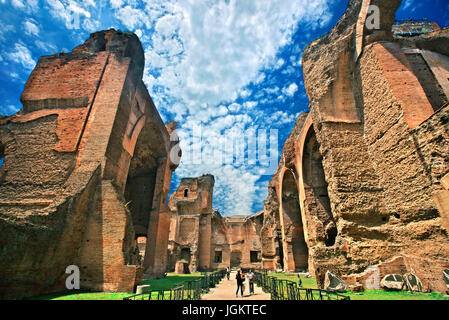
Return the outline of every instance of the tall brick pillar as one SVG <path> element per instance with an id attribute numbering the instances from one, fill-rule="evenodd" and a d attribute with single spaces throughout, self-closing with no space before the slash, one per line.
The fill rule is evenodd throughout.
<path id="1" fill-rule="evenodd" d="M 172 173 L 172 164 L 169 158 L 160 158 L 158 161 L 158 167 L 156 177 L 156 182 L 153 200 L 153 206 L 150 214 L 148 234 L 148 238 L 146 246 L 144 263 L 143 264 L 145 275 L 151 277 L 163 275 L 166 271 L 167 263 L 167 253 L 170 225 L 170 211 L 167 204 L 167 197 L 170 190 L 170 185 Z"/>

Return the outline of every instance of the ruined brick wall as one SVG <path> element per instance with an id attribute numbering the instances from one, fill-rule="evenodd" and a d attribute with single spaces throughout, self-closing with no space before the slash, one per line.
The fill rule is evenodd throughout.
<path id="1" fill-rule="evenodd" d="M 167 156 L 176 142 L 171 142 L 169 135 L 174 126 L 167 128 L 162 121 L 142 81 L 144 58 L 142 46 L 135 34 L 118 32 L 112 29 L 95 33 L 82 45 L 74 49 L 72 53 L 42 57 L 28 80 L 21 98 L 24 108 L 16 115 L 0 120 L 0 141 L 5 150 L 5 163 L 0 169 L 0 226 L 1 234 L 0 297 L 20 297 L 65 289 L 65 267 L 74 264 L 80 267 L 82 289 L 88 289 L 131 292 L 141 279 L 143 270 L 149 275 L 165 273 L 165 259 L 154 259 L 161 251 L 166 252 L 169 226 L 166 222 L 169 211 L 166 201 L 172 173 L 176 166 Z M 136 199 L 129 199 L 129 192 L 125 193 L 127 184 L 136 187 L 132 179 L 141 172 L 155 176 L 149 194 L 139 195 L 143 190 L 134 188 L 132 194 L 138 194 Z M 139 257 L 136 241 L 135 226 L 140 235 L 148 236 L 146 257 Z M 139 197 L 149 199 L 150 203 L 139 203 Z"/>
<path id="2" fill-rule="evenodd" d="M 198 178 L 183 178 L 178 188 L 170 197 L 171 216 L 168 257 L 169 262 L 168 271 L 185 272 L 175 266 L 187 259 L 189 272 L 223 269 L 232 265 L 231 260 L 236 259 L 235 267 L 250 268 L 261 268 L 261 243 L 260 236 L 263 220 L 262 213 L 249 216 L 241 216 L 223 217 L 216 211 L 212 210 L 212 204 L 214 177 L 210 175 L 205 175 Z"/>
<path id="3" fill-rule="evenodd" d="M 448 263 L 449 245 L 447 217 L 448 189 L 445 183 L 448 175 L 449 129 L 447 112 L 449 59 L 448 30 L 442 29 L 429 34 L 405 39 L 391 36 L 391 25 L 400 1 L 384 2 L 350 0 L 346 13 L 333 29 L 323 38 L 313 42 L 304 50 L 303 63 L 305 87 L 310 100 L 310 113 L 302 115 L 284 146 L 283 155 L 277 171 L 270 183 L 269 204 L 275 199 L 280 205 L 267 207 L 262 233 L 273 239 L 267 226 L 273 224 L 273 211 L 279 211 L 283 250 L 283 269 L 298 270 L 298 261 L 291 238 L 292 225 L 303 229 L 305 242 L 308 248 L 308 270 L 316 275 L 320 286 L 328 269 L 352 279 L 359 279 L 364 286 L 373 286 L 367 281 L 382 263 L 400 256 L 413 257 L 405 259 L 401 265 L 402 271 L 415 272 L 429 290 L 442 291 L 444 286 L 441 268 Z M 371 4 L 378 4 L 382 12 L 381 30 L 367 30 L 364 26 L 366 16 L 364 10 Z M 274 269 L 273 242 L 264 238 L 264 250 L 269 258 L 264 266 Z M 297 213 L 301 220 L 296 220 L 285 216 L 285 210 Z M 298 194 L 291 197 L 293 180 Z M 299 206 L 290 206 L 291 199 L 298 199 Z"/>
<path id="4" fill-rule="evenodd" d="M 211 244 L 212 230 L 211 224 L 213 211 L 212 210 L 212 201 L 214 178 L 212 175 L 204 175 L 197 178 L 183 178 L 178 188 L 170 197 L 169 205 L 171 210 L 170 239 L 168 258 L 170 262 L 169 271 L 174 270 L 175 266 L 178 261 L 188 260 L 188 267 L 190 272 L 195 272 L 198 270 L 207 270 L 211 268 Z M 188 252 L 188 259 L 183 256 L 183 252 Z"/>

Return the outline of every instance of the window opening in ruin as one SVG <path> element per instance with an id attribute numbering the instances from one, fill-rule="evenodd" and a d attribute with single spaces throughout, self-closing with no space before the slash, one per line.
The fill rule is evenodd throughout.
<path id="1" fill-rule="evenodd" d="M 284 258 L 283 247 L 282 240 L 280 239 L 278 239 L 278 245 L 276 255 L 279 257 L 279 261 L 280 269 L 284 270 Z"/>
<path id="2" fill-rule="evenodd" d="M 241 251 L 237 250 L 233 250 L 231 253 L 230 260 L 231 267 L 240 267 L 241 262 L 242 258 L 242 254 Z"/>
<path id="3" fill-rule="evenodd" d="M 258 251 L 250 251 L 250 261 L 251 263 L 255 263 L 260 262 L 259 255 L 260 252 Z"/>
<path id="4" fill-rule="evenodd" d="M 407 53 L 406 56 L 412 68 L 412 70 L 418 79 L 434 111 L 438 110 L 449 102 L 448 98 L 445 94 L 441 86 L 424 58 L 421 53 Z"/>
<path id="5" fill-rule="evenodd" d="M 188 197 L 188 193 L 189 191 L 190 190 L 186 189 L 184 191 L 184 197 Z"/>
<path id="6" fill-rule="evenodd" d="M 321 221 L 324 227 L 324 232 L 321 236 L 326 246 L 334 246 L 338 232 L 331 209 L 330 200 L 328 194 L 328 186 L 325 177 L 324 169 L 322 163 L 323 159 L 320 150 L 320 146 L 317 140 L 313 127 L 311 127 L 306 137 L 303 154 L 303 172 L 304 186 L 306 197 L 306 206 L 310 208 L 307 204 L 315 203 L 313 206 L 313 211 L 306 213 L 316 217 Z"/>
<path id="7" fill-rule="evenodd" d="M 4 161 L 4 157 L 2 158 L 0 158 L 0 169 L 3 165 Z"/>
<path id="8" fill-rule="evenodd" d="M 191 252 L 190 248 L 182 248 L 181 251 L 181 255 L 180 253 L 181 260 L 185 261 L 186 263 L 190 263 L 191 257 Z"/>
<path id="9" fill-rule="evenodd" d="M 214 260 L 215 263 L 222 263 L 222 251 L 215 251 L 215 255 Z"/>
<path id="10" fill-rule="evenodd" d="M 289 259 L 293 258 L 295 269 L 300 270 L 308 269 L 308 248 L 305 239 L 301 215 L 301 211 L 299 203 L 299 194 L 293 174 L 289 169 L 284 174 L 282 185 L 282 209 L 284 224 L 285 239 L 290 239 L 283 245 L 292 246 L 286 249 L 293 254 Z"/>
<path id="11" fill-rule="evenodd" d="M 143 236 L 138 236 L 136 240 L 137 244 L 137 247 L 139 251 L 140 256 L 143 257 L 145 256 L 145 251 L 146 247 L 147 237 Z"/>

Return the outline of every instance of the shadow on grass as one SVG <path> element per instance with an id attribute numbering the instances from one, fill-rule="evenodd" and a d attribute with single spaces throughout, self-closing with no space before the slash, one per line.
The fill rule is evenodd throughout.
<path id="1" fill-rule="evenodd" d="M 125 297 L 132 295 L 132 293 L 122 292 L 97 292 L 81 290 L 72 290 L 70 291 L 66 291 L 53 293 L 34 297 L 24 298 L 24 300 L 121 300 Z"/>
<path id="2" fill-rule="evenodd" d="M 151 285 L 150 290 L 167 290 L 173 288 L 178 285 L 183 284 L 186 282 L 195 280 L 202 277 L 200 273 L 195 273 L 193 274 L 187 274 L 183 275 L 175 274 L 168 274 L 165 278 L 144 280 L 142 283 L 144 285 Z"/>

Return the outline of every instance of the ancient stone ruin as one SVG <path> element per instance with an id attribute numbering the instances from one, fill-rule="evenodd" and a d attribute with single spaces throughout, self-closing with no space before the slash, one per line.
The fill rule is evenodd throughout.
<path id="1" fill-rule="evenodd" d="M 326 36 L 309 44 L 304 51 L 302 61 L 306 91 L 310 100 L 310 112 L 301 114 L 285 144 L 279 166 L 269 185 L 269 195 L 264 206 L 264 225 L 261 232 L 263 246 L 262 251 L 264 268 L 294 271 L 306 269 L 316 275 L 319 285 L 323 287 L 326 273 L 329 269 L 351 285 L 362 285 L 366 289 L 379 288 L 380 281 L 388 274 L 412 273 L 422 281 L 423 291 L 446 292 L 443 271 L 449 264 L 449 81 L 449 28 L 435 28 L 432 32 L 411 37 L 393 35 L 391 30 L 395 15 L 401 1 L 374 1 L 350 1 L 346 12 L 337 24 Z M 380 8 L 380 28 L 371 30 L 365 26 L 370 4 Z"/>
<path id="2" fill-rule="evenodd" d="M 179 188 L 170 196 L 170 208 L 172 212 L 169 242 L 169 259 L 168 270 L 180 273 L 224 269 L 228 267 L 235 268 L 244 268 L 261 269 L 261 248 L 260 231 L 263 220 L 262 212 L 248 216 L 233 216 L 223 218 L 218 211 L 212 209 L 212 202 L 214 182 L 213 175 L 204 175 L 197 178 L 182 178 Z"/>
<path id="3" fill-rule="evenodd" d="M 447 292 L 449 284 L 449 29 L 430 24 L 426 34 L 417 26 L 392 25 L 401 0 L 350 0 L 346 13 L 327 35 L 309 44 L 303 52 L 302 63 L 310 112 L 301 114 L 284 146 L 279 165 L 271 180 L 263 211 L 252 215 L 224 217 L 212 207 L 214 177 L 210 175 L 182 179 L 178 188 L 167 201 L 172 176 L 180 156 L 175 123 L 164 124 L 143 82 L 144 53 L 137 35 L 112 30 L 97 32 L 70 53 L 41 57 L 30 77 L 21 98 L 23 109 L 16 116 L 0 119 L 0 157 L 5 159 L 0 171 L 0 298 L 17 298 L 64 290 L 67 265 L 80 267 L 81 288 L 102 291 L 133 291 L 144 277 L 158 277 L 173 271 L 181 273 L 222 269 L 228 267 L 309 272 L 316 276 L 319 286 L 342 291 L 346 289 L 385 289 Z M 380 8 L 379 28 L 367 28 L 370 4 Z"/>
<path id="4" fill-rule="evenodd" d="M 110 30 L 95 33 L 83 44 L 70 53 L 41 57 L 27 82 L 21 98 L 23 109 L 17 115 L 1 120 L 0 141 L 1 155 L 5 160 L 0 172 L 0 298 L 21 297 L 65 289 L 66 267 L 73 264 L 80 268 L 81 288 L 105 291 L 131 291 L 141 280 L 144 273 L 154 276 L 164 274 L 166 269 L 165 254 L 167 250 L 170 214 L 166 201 L 170 186 L 171 176 L 176 167 L 169 154 L 177 141 L 171 141 L 170 135 L 176 124 L 164 125 L 142 81 L 144 62 L 144 52 L 138 38 L 133 34 Z M 136 244 L 136 236 L 148 237 L 145 256 L 140 260 Z"/>

